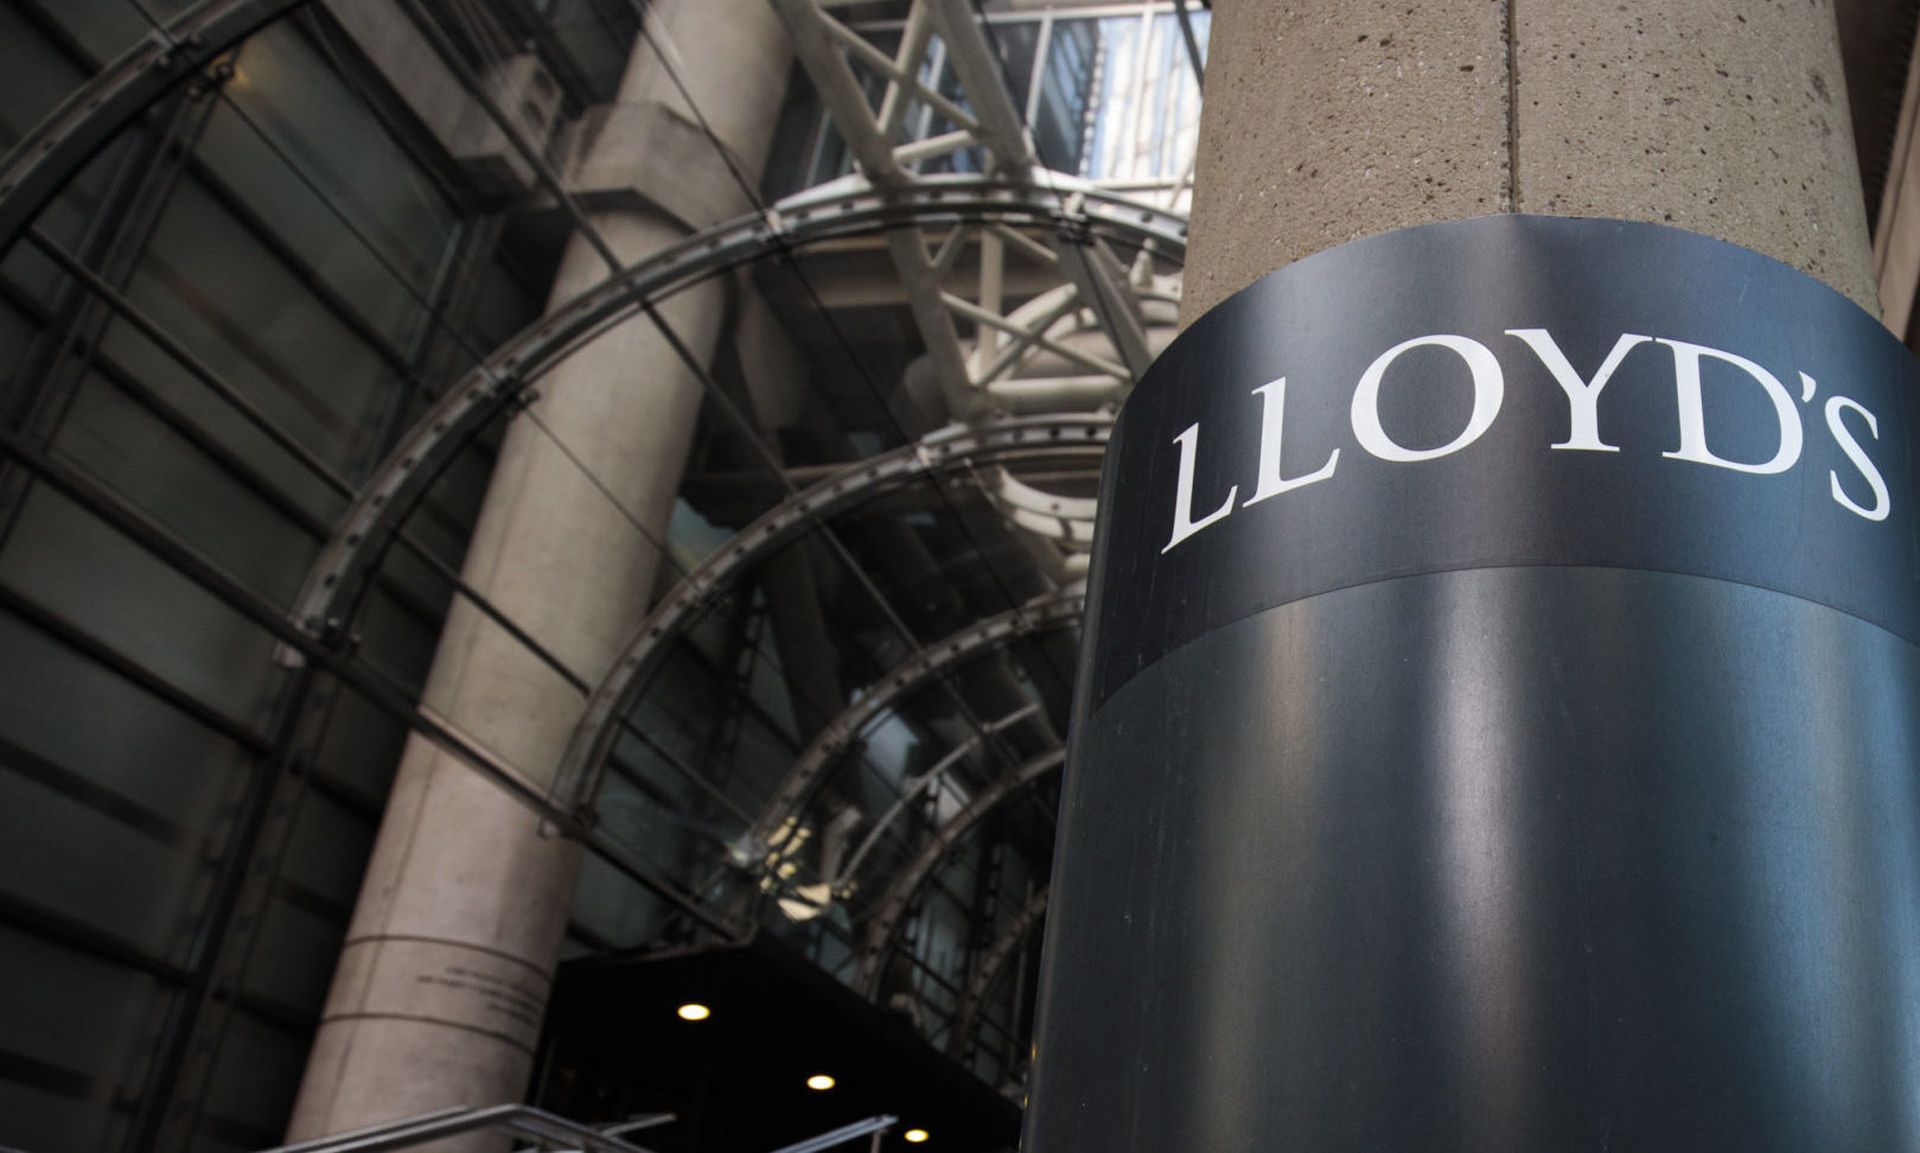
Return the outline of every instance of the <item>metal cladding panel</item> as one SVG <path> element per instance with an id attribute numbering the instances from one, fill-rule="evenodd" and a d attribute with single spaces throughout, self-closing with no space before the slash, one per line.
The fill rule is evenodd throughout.
<path id="1" fill-rule="evenodd" d="M 1754 253 L 1671 229 L 1616 222 L 1507 217 L 1414 228 L 1341 247 L 1281 270 L 1208 314 L 1162 356 L 1125 409 L 1108 463 L 1049 925 L 1026 1150 L 1712 1150 L 1920 1150 L 1920 602 L 1910 357 L 1869 317 L 1819 283 Z M 1280 480 L 1327 474 L 1253 502 L 1277 430 Z M 1285 376 L 1279 429 L 1258 388 Z M 1591 388 L 1593 425 L 1579 428 L 1579 390 Z M 1698 367 L 1700 406 L 1689 414 L 1688 361 Z M 1610 377 L 1595 376 L 1630 335 Z"/>

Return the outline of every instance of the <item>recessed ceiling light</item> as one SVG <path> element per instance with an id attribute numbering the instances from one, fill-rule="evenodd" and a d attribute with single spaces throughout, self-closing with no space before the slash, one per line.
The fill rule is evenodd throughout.
<path id="1" fill-rule="evenodd" d="M 835 1077 L 822 1073 L 807 1077 L 806 1082 L 807 1087 L 813 1090 L 820 1091 L 830 1090 L 836 1085 Z"/>
<path id="2" fill-rule="evenodd" d="M 904 1138 L 907 1142 L 916 1144 L 926 1142 L 930 1135 L 927 1130 L 920 1128 L 916 1128 L 905 1131 Z"/>
<path id="3" fill-rule="evenodd" d="M 708 1019 L 711 1015 L 711 1010 L 704 1004 L 689 1002 L 679 1006 L 676 1012 L 681 1019 L 689 1021 L 700 1021 Z"/>

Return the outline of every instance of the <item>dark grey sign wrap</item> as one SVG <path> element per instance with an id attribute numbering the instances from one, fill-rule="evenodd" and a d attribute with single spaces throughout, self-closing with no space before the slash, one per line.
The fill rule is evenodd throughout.
<path id="1" fill-rule="evenodd" d="M 1126 405 L 1108 455 L 1053 897 L 1027 1150 L 1110 1150 L 1920 1150 L 1920 488 L 1915 487 L 1915 361 L 1874 319 L 1821 283 L 1760 255 L 1697 234 L 1627 222 L 1508 216 L 1412 228 L 1338 247 L 1271 274 L 1202 317 L 1159 358 Z"/>

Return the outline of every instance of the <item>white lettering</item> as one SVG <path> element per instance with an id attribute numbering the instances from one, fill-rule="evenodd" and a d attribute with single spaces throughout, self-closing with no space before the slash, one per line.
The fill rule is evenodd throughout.
<path id="1" fill-rule="evenodd" d="M 1863 508 L 1846 495 L 1836 473 L 1829 471 L 1831 493 L 1834 500 L 1850 511 L 1871 521 L 1884 521 L 1890 512 L 1890 497 L 1885 481 L 1841 419 L 1841 410 L 1850 409 L 1865 418 L 1869 433 L 1878 440 L 1877 420 L 1873 413 L 1851 399 L 1843 396 L 1835 396 L 1828 399 L 1824 408 L 1826 424 L 1842 450 L 1866 480 L 1874 496 L 1872 508 Z"/>
<path id="2" fill-rule="evenodd" d="M 1286 380 L 1282 377 L 1252 391 L 1263 400 L 1263 417 L 1258 479 L 1255 493 L 1243 503 L 1245 507 L 1298 488 L 1330 478 L 1335 473 L 1340 449 L 1335 448 L 1321 468 L 1307 475 L 1291 479 L 1284 478 L 1282 468 L 1282 443 Z"/>
<path id="3" fill-rule="evenodd" d="M 1761 366 L 1738 355 L 1682 341 L 1658 338 L 1658 342 L 1674 350 L 1675 376 L 1681 442 L 1678 450 L 1662 453 L 1666 458 L 1679 459 L 1754 474 L 1773 474 L 1787 471 L 1800 459 L 1803 435 L 1800 417 L 1792 396 L 1777 378 Z M 1707 446 L 1704 420 L 1700 365 L 1702 356 L 1717 359 L 1742 370 L 1762 386 L 1774 406 L 1780 429 L 1780 444 L 1774 456 L 1764 463 L 1752 464 L 1725 459 L 1712 453 Z"/>
<path id="4" fill-rule="evenodd" d="M 1230 488 L 1225 500 L 1218 509 L 1195 522 L 1192 518 L 1192 501 L 1199 425 L 1195 422 L 1173 440 L 1181 447 L 1173 530 L 1170 540 L 1162 550 L 1163 555 L 1195 533 L 1232 513 L 1238 489 L 1237 485 Z"/>
<path id="5" fill-rule="evenodd" d="M 1437 334 L 1407 340 L 1382 353 L 1364 372 L 1353 395 L 1350 417 L 1357 440 L 1371 455 L 1384 460 L 1403 462 L 1425 461 L 1448 455 L 1469 445 L 1490 427 L 1499 411 L 1504 396 L 1504 380 L 1498 363 L 1492 352 L 1476 341 L 1458 335 Z M 1424 346 L 1443 347 L 1456 353 L 1467 363 L 1473 378 L 1474 402 L 1471 415 L 1463 431 L 1447 444 L 1431 449 L 1408 449 L 1391 440 L 1380 423 L 1378 401 L 1384 371 L 1406 350 Z"/>
<path id="6" fill-rule="evenodd" d="M 1597 424 L 1597 405 L 1600 394 L 1628 352 L 1635 347 L 1650 340 L 1647 336 L 1628 333 L 1621 335 L 1591 380 L 1583 380 L 1545 329 L 1514 329 L 1506 332 L 1528 344 L 1552 375 L 1568 399 L 1570 408 L 1570 426 L 1567 440 L 1551 444 L 1552 449 L 1609 452 L 1621 451 L 1618 446 L 1606 444 L 1600 439 Z"/>

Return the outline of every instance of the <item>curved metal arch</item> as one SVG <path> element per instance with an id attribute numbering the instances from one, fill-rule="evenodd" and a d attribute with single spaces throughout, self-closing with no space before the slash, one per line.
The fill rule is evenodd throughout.
<path id="1" fill-rule="evenodd" d="M 762 514 L 674 588 L 630 636 L 604 678 L 594 688 L 559 766 L 555 789 L 558 802 L 583 812 L 590 804 L 599 771 L 617 738 L 618 724 L 645 686 L 647 669 L 761 555 L 786 544 L 823 519 L 938 473 L 983 462 L 1100 453 L 1111 433 L 1110 417 L 1077 416 L 1059 419 L 1027 418 L 978 427 L 951 426 L 910 444 L 856 464 L 808 488 Z M 1053 619 L 1055 614 L 1043 605 L 1029 605 L 977 624 L 901 663 L 893 673 L 904 678 L 962 637 L 986 629 L 997 637 L 1010 633 L 1024 614 Z M 1077 618 L 1084 601 L 1084 590 L 1071 585 L 1072 617 Z M 763 817 L 750 836 L 763 845 L 769 827 Z"/>
<path id="2" fill-rule="evenodd" d="M 949 773 L 967 758 L 981 749 L 988 738 L 1041 714 L 1041 702 L 1033 701 L 995 720 L 984 722 L 975 733 L 948 751 L 929 769 L 905 781 L 897 799 L 872 825 L 860 844 L 828 881 L 830 893 L 843 897 L 852 891 L 853 880 L 863 862 L 894 822 L 903 818 L 917 800 L 930 794 L 947 780 Z"/>
<path id="3" fill-rule="evenodd" d="M 1065 748 L 1047 752 L 1012 769 L 974 797 L 967 806 L 942 825 L 896 877 L 877 904 L 862 947 L 856 985 L 871 999 L 877 996 L 885 956 L 912 899 L 942 861 L 984 817 L 1042 777 L 1064 765 Z"/>
<path id="4" fill-rule="evenodd" d="M 888 671 L 883 679 L 821 729 L 795 762 L 751 830 L 744 837 L 743 857 L 754 862 L 781 848 L 781 830 L 797 815 L 830 766 L 857 742 L 860 731 L 872 720 L 956 666 L 1027 636 L 1070 626 L 1083 617 L 1086 595 L 1084 583 L 1076 583 L 997 615 L 980 620 L 926 646 Z"/>
<path id="5" fill-rule="evenodd" d="M 206 0 L 149 35 L 78 89 L 37 125 L 0 162 L 0 255 L 10 250 L 31 223 L 101 147 L 114 138 L 157 99 L 264 26 L 310 0 Z"/>
<path id="6" fill-rule="evenodd" d="M 972 978 L 963 990 L 949 1034 L 948 1053 L 958 1059 L 973 1031 L 974 1020 L 986 995 L 1018 947 L 1041 922 L 1047 909 L 1050 889 L 1044 886 L 1033 894 L 990 944 Z"/>
<path id="7" fill-rule="evenodd" d="M 846 178 L 781 201 L 770 210 L 719 224 L 616 274 L 518 334 L 458 382 L 417 421 L 358 494 L 316 562 L 292 612 L 294 622 L 306 632 L 326 639 L 342 628 L 394 528 L 462 447 L 503 410 L 522 402 L 533 383 L 575 349 L 611 325 L 700 280 L 735 267 L 821 241 L 911 227 L 980 222 L 1053 227 L 1072 237 L 1108 235 L 1176 259 L 1184 255 L 1186 224 L 1182 217 L 1060 176 L 1041 184 L 997 178 L 964 176 L 922 179 L 905 187 L 875 188 L 859 178 Z"/>

